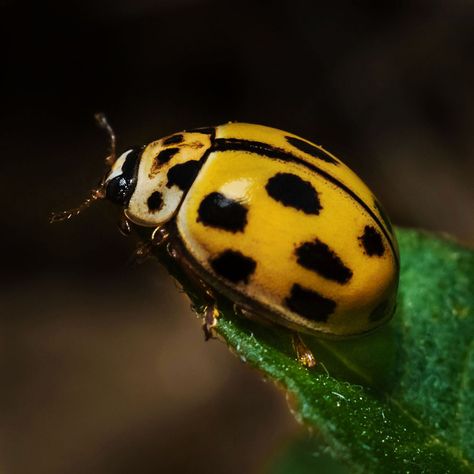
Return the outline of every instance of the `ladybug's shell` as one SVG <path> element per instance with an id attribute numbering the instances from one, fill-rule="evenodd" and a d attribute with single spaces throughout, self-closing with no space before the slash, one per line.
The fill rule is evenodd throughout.
<path id="1" fill-rule="evenodd" d="M 213 147 L 183 201 L 175 218 L 178 238 L 187 264 L 215 289 L 274 322 L 300 331 L 330 336 L 350 336 L 369 332 L 390 318 L 393 312 L 398 281 L 398 258 L 396 241 L 389 224 L 371 191 L 348 167 L 320 147 L 289 133 L 262 126 L 239 123 L 229 123 L 216 128 Z"/>

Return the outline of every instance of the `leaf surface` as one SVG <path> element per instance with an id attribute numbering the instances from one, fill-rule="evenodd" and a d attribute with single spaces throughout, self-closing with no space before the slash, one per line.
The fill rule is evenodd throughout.
<path id="1" fill-rule="evenodd" d="M 233 352 L 287 392 L 296 418 L 312 429 L 327 446 L 331 454 L 351 466 L 351 472 L 461 473 L 474 471 L 474 252 L 448 239 L 417 231 L 398 229 L 397 233 L 401 256 L 401 274 L 397 311 L 390 324 L 369 336 L 341 342 L 330 342 L 304 336 L 319 361 L 317 367 L 310 369 L 300 366 L 295 359 L 288 331 L 259 325 L 235 315 L 230 301 L 219 300 L 220 319 L 216 331 Z M 203 300 L 175 263 L 158 251 L 160 259 L 183 285 L 197 309 L 202 308 Z"/>

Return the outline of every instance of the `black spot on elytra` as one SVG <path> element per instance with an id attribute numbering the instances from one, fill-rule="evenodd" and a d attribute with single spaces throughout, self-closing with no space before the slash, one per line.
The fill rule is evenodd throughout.
<path id="1" fill-rule="evenodd" d="M 367 225 L 364 230 L 364 234 L 358 238 L 361 242 L 366 254 L 370 256 L 381 256 L 385 253 L 385 249 L 382 238 L 379 232 L 372 226 Z"/>
<path id="2" fill-rule="evenodd" d="M 163 202 L 162 194 L 158 191 L 154 191 L 149 197 L 147 201 L 147 204 L 148 208 L 151 212 L 155 212 L 161 209 Z"/>
<path id="3" fill-rule="evenodd" d="M 170 188 L 174 185 L 178 186 L 184 193 L 190 188 L 198 174 L 202 165 L 200 161 L 195 160 L 191 160 L 184 163 L 175 165 L 171 168 L 169 170 L 167 174 L 167 187 Z"/>
<path id="4" fill-rule="evenodd" d="M 210 264 L 215 273 L 233 283 L 248 283 L 250 276 L 254 273 L 256 266 L 255 260 L 237 251 L 231 250 L 226 250 L 217 257 L 211 260 L 210 259 Z"/>
<path id="5" fill-rule="evenodd" d="M 394 310 L 394 306 L 391 300 L 384 300 L 377 306 L 374 309 L 369 316 L 369 322 L 376 322 L 386 318 L 390 317 Z"/>
<path id="6" fill-rule="evenodd" d="M 313 271 L 326 278 L 342 284 L 346 283 L 351 279 L 353 272 L 347 267 L 344 264 L 337 254 L 324 243 L 317 239 L 312 242 L 305 242 L 296 249 L 297 261 L 301 266 Z"/>
<path id="7" fill-rule="evenodd" d="M 163 145 L 168 145 L 181 143 L 182 142 L 184 138 L 182 134 L 175 134 L 163 140 Z"/>
<path id="8" fill-rule="evenodd" d="M 393 233 L 393 229 L 389 218 L 381 204 L 379 203 L 377 199 L 374 199 L 374 205 L 377 210 L 379 213 L 387 229 L 392 233 Z"/>
<path id="9" fill-rule="evenodd" d="M 291 290 L 290 296 L 285 299 L 286 306 L 292 311 L 308 319 L 320 322 L 326 322 L 328 318 L 334 311 L 336 307 L 336 303 L 332 300 L 324 297 L 317 292 L 304 288 L 298 284 L 294 284 Z"/>
<path id="10" fill-rule="evenodd" d="M 292 207 L 308 214 L 318 214 L 322 208 L 319 201 L 318 194 L 316 190 L 311 183 L 302 179 L 297 175 L 289 173 L 278 173 L 269 179 L 265 187 L 267 192 L 272 198 L 286 206 Z"/>
<path id="11" fill-rule="evenodd" d="M 161 165 L 166 163 L 175 155 L 179 152 L 179 148 L 169 148 L 163 150 L 159 152 L 155 159 Z"/>
<path id="12" fill-rule="evenodd" d="M 289 136 L 285 136 L 286 140 L 293 146 L 299 150 L 312 156 L 323 161 L 334 164 L 338 165 L 340 163 L 322 150 L 310 143 L 295 137 Z"/>
<path id="13" fill-rule="evenodd" d="M 198 216 L 197 221 L 207 226 L 214 227 L 233 232 L 243 232 L 247 222 L 247 208 L 237 201 L 228 198 L 219 192 L 214 192 L 207 195 L 201 202 L 198 211 Z"/>

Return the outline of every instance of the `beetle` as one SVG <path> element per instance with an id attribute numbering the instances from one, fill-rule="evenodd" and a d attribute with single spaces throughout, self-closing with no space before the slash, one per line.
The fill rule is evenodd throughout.
<path id="1" fill-rule="evenodd" d="M 209 302 L 204 312 L 203 326 L 206 337 L 212 336 L 219 314 L 213 294 L 221 294 L 233 301 L 243 315 L 291 329 L 299 362 L 309 367 L 315 364 L 314 357 L 301 338 L 300 333 L 335 339 L 362 335 L 372 331 L 389 320 L 394 313 L 399 275 L 399 256 L 396 238 L 389 220 L 381 205 L 363 181 L 341 161 L 322 147 L 291 133 L 261 125 L 232 122 L 213 127 L 185 130 L 128 150 L 115 158 L 115 134 L 103 115 L 98 115 L 99 123 L 110 133 L 111 153 L 107 160 L 108 170 L 100 184 L 78 208 L 53 215 L 52 221 L 66 220 L 79 213 L 97 199 L 107 198 L 123 208 L 122 228 L 129 230 L 132 225 L 153 229 L 150 244 L 159 246 L 166 243 L 169 253 L 179 266 L 194 277 Z"/>

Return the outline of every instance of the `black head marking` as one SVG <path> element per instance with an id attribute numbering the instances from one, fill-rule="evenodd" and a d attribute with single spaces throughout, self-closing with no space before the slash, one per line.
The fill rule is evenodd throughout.
<path id="1" fill-rule="evenodd" d="M 297 261 L 301 266 L 313 271 L 326 278 L 337 282 L 343 284 L 347 283 L 351 278 L 353 274 L 350 268 L 346 267 L 338 255 L 325 244 L 317 239 L 311 242 L 305 242 L 296 249 Z"/>
<path id="2" fill-rule="evenodd" d="M 362 244 L 365 252 L 368 256 L 383 256 L 385 249 L 382 238 L 379 232 L 372 226 L 367 225 L 365 227 L 363 235 L 358 238 Z"/>
<path id="3" fill-rule="evenodd" d="M 231 250 L 226 250 L 217 257 L 211 260 L 210 259 L 210 264 L 215 273 L 233 283 L 248 283 L 250 277 L 254 272 L 256 268 L 256 262 L 251 258 L 237 251 Z"/>
<path id="4" fill-rule="evenodd" d="M 190 188 L 197 176 L 199 172 L 202 165 L 202 162 L 195 160 L 191 160 L 184 163 L 175 165 L 171 168 L 169 170 L 167 174 L 167 187 L 170 188 L 174 185 L 178 186 L 184 193 Z"/>
<path id="5" fill-rule="evenodd" d="M 304 288 L 298 284 L 294 284 L 292 287 L 290 296 L 285 299 L 286 306 L 292 311 L 308 319 L 319 322 L 327 322 L 328 318 L 334 311 L 336 307 L 336 303 L 332 300 L 324 297 L 318 293 L 312 290 Z"/>
<path id="6" fill-rule="evenodd" d="M 157 163 L 161 165 L 166 163 L 170 161 L 170 159 L 178 153 L 180 149 L 178 148 L 169 148 L 167 149 L 161 150 L 155 159 Z"/>
<path id="7" fill-rule="evenodd" d="M 163 145 L 167 146 L 168 145 L 174 144 L 178 144 L 182 142 L 184 138 L 182 134 L 175 134 L 163 140 Z"/>
<path id="8" fill-rule="evenodd" d="M 122 165 L 121 174 L 112 179 L 107 183 L 106 190 L 106 198 L 116 203 L 124 206 L 128 204 L 136 186 L 138 166 L 143 148 L 137 148 L 132 149 L 126 156 L 124 164 Z"/>
<path id="9" fill-rule="evenodd" d="M 285 136 L 286 140 L 293 146 L 299 150 L 312 156 L 320 160 L 330 163 L 338 165 L 339 162 L 319 148 L 308 142 L 295 137 L 289 136 Z"/>
<path id="10" fill-rule="evenodd" d="M 154 191 L 149 197 L 147 201 L 147 205 L 149 210 L 152 212 L 154 212 L 158 211 L 162 208 L 163 204 L 163 200 L 162 195 L 159 191 Z"/>
<path id="11" fill-rule="evenodd" d="M 198 216 L 197 221 L 207 226 L 218 228 L 232 232 L 243 232 L 247 222 L 247 208 L 237 201 L 228 198 L 219 192 L 214 192 L 207 195 L 201 202 L 198 211 Z"/>
<path id="12" fill-rule="evenodd" d="M 278 173 L 270 178 L 267 183 L 265 188 L 270 197 L 281 203 L 285 206 L 291 207 L 309 214 L 318 214 L 322 208 L 318 197 L 318 193 L 311 183 L 302 179 L 297 175 L 289 173 Z"/>

